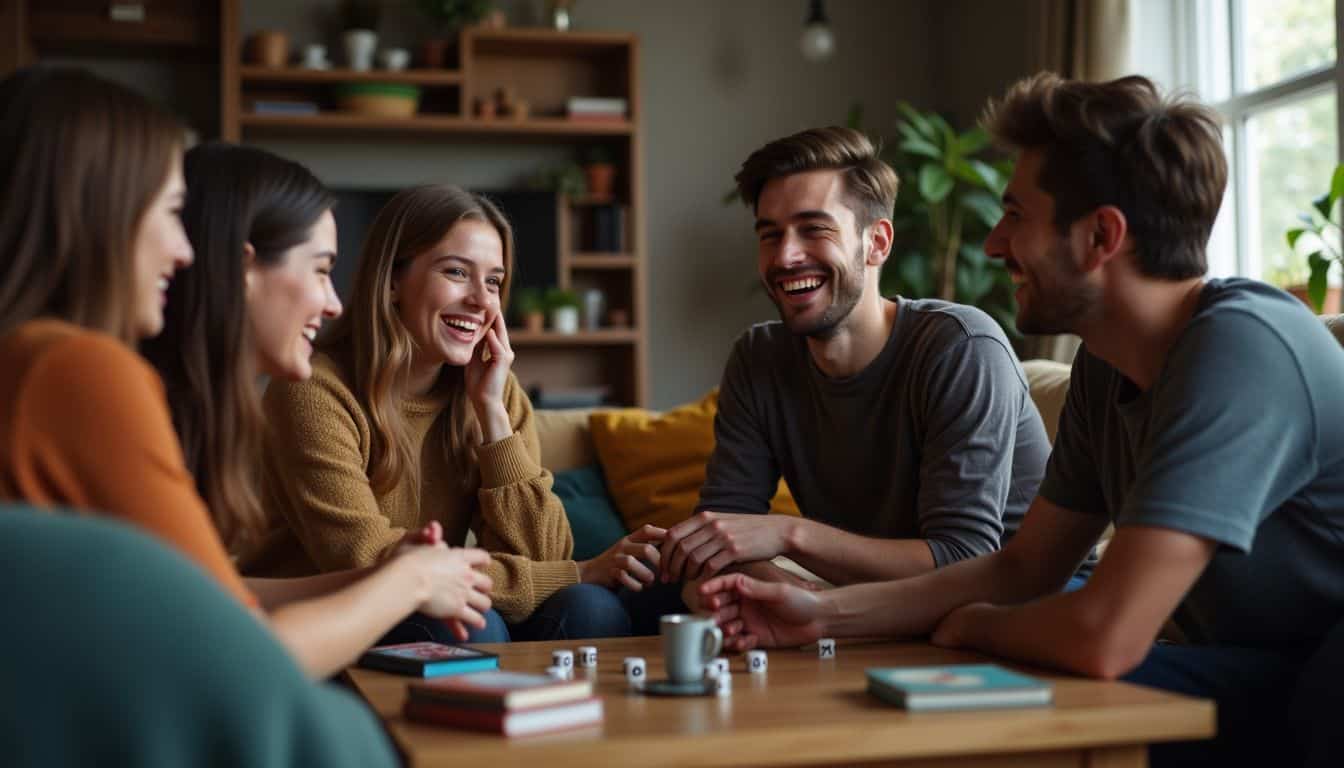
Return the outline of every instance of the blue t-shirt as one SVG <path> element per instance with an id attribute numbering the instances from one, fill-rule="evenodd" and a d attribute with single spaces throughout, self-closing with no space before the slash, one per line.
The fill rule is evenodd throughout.
<path id="1" fill-rule="evenodd" d="M 1344 350 L 1300 301 L 1269 285 L 1242 279 L 1208 280 L 1197 309 L 1176 342 L 1152 389 L 1144 392 L 1108 364 L 1083 349 L 1077 354 L 1055 444 L 1039 493 L 1053 503 L 1081 513 L 1107 515 L 1117 526 L 1144 525 L 1183 531 L 1220 544 L 1214 558 L 1176 613 L 1177 623 L 1193 642 L 1284 649 L 1311 648 L 1344 613 L 1344 431 L 1337 422 L 1344 414 Z"/>

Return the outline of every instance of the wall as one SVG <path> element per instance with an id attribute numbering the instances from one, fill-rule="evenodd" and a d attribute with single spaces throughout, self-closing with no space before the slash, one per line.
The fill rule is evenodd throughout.
<path id="1" fill-rule="evenodd" d="M 681 0 L 675 3 L 620 0 L 581 0 L 574 8 L 574 28 L 629 31 L 641 37 L 641 84 L 644 103 L 650 344 L 651 406 L 665 408 L 695 399 L 717 383 L 732 341 L 752 322 L 775 318 L 775 310 L 755 286 L 755 248 L 749 213 L 740 205 L 725 207 L 720 201 L 742 159 L 763 142 L 811 126 L 842 122 L 851 101 L 865 103 L 868 127 L 891 130 L 898 98 L 928 104 L 935 92 L 929 45 L 934 6 L 922 0 L 832 0 L 826 5 L 840 46 L 837 55 L 824 65 L 804 62 L 797 47 L 807 6 L 803 0 Z M 332 185 L 398 186 L 446 178 L 467 185 L 497 185 L 500 178 L 517 178 L 553 159 L 545 148 L 490 147 L 465 150 L 433 145 L 269 140 L 264 145 L 306 163 Z M 331 3 L 244 1 L 243 32 L 273 25 L 295 31 L 295 45 L 324 39 L 332 47 Z M 414 11 L 408 8 L 385 20 L 382 31 L 388 44 L 413 40 Z M 499 2 L 514 24 L 535 23 L 543 16 L 541 2 Z"/>

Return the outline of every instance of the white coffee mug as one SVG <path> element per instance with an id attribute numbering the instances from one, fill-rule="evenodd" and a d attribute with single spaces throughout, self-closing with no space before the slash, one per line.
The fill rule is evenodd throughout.
<path id="1" fill-rule="evenodd" d="M 679 683 L 690 683 L 699 681 L 703 678 L 705 666 L 718 655 L 722 647 L 722 632 L 711 617 L 683 614 L 674 614 L 661 617 L 661 634 L 667 674 L 671 681 Z"/>

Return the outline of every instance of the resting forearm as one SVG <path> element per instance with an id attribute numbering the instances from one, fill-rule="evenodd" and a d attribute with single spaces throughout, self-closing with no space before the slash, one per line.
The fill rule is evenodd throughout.
<path id="1" fill-rule="evenodd" d="M 1129 633 L 1109 631 L 1104 617 L 1098 612 L 1096 604 L 1077 592 L 1050 596 L 1025 605 L 1008 607 L 972 607 L 975 617 L 962 646 L 993 655 L 1089 676 L 1112 679 L 1128 671 L 1138 664 L 1152 640 L 1132 642 Z"/>
<path id="2" fill-rule="evenodd" d="M 847 586 L 824 593 L 829 613 L 823 620 L 829 634 L 840 636 L 878 635 L 907 637 L 928 635 L 951 610 L 973 602 L 1009 602 L 1030 590 L 1032 585 L 1023 583 L 1023 575 L 1000 552 L 964 561 L 911 578 Z"/>
<path id="3" fill-rule="evenodd" d="M 270 614 L 271 627 L 311 677 L 325 678 L 347 666 L 399 621 L 415 610 L 423 601 L 422 592 L 425 586 L 412 568 L 401 559 L 374 570 L 362 579 L 344 588 L 323 596 L 289 602 Z"/>
<path id="4" fill-rule="evenodd" d="M 796 562 L 826 580 L 836 584 L 851 584 L 907 578 L 932 571 L 936 565 L 928 545 L 920 539 L 880 539 L 860 536 L 805 519 L 800 520 L 787 554 Z"/>
<path id="5" fill-rule="evenodd" d="M 268 578 L 248 577 L 244 579 L 248 587 L 258 598 L 265 611 L 273 611 L 291 602 L 319 597 L 341 589 L 367 576 L 374 568 L 365 568 L 337 571 L 308 577 L 288 578 Z"/>

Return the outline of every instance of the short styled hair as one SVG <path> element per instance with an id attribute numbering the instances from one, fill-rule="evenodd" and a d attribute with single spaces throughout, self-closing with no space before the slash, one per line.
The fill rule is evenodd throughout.
<path id="1" fill-rule="evenodd" d="M 1098 84 L 1065 79 L 1045 71 L 1011 85 L 1002 98 L 987 105 L 981 121 L 997 144 L 1012 151 L 1039 150 L 1044 154 L 1037 184 L 1055 200 L 1055 225 L 1062 234 L 1077 219 L 1100 206 L 1113 205 L 1124 214 L 1135 246 L 1138 269 L 1149 277 L 1177 280 L 1203 275 L 1207 271 L 1206 245 L 1223 198 L 1228 173 L 1218 117 L 1211 109 L 1188 99 L 1163 97 L 1149 79 L 1134 75 Z"/>
<path id="2" fill-rule="evenodd" d="M 880 219 L 892 216 L 899 180 L 895 171 L 878 156 L 878 147 L 863 133 L 853 129 L 835 126 L 808 130 L 775 140 L 756 150 L 748 157 L 735 177 L 739 193 L 744 203 L 755 211 L 763 187 L 772 179 L 814 170 L 837 170 L 842 172 L 848 207 L 853 211 L 859 231 Z"/>

